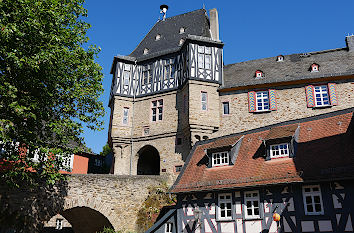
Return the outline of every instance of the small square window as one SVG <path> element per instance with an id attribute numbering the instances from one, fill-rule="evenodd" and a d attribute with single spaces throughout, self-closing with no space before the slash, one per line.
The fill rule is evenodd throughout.
<path id="1" fill-rule="evenodd" d="M 328 87 L 326 85 L 323 85 L 319 86 L 314 86 L 315 103 L 316 107 L 321 107 L 330 106 L 330 103 L 328 91 Z"/>
<path id="2" fill-rule="evenodd" d="M 217 207 L 218 215 L 218 220 L 228 220 L 232 219 L 232 197 L 230 193 L 225 193 L 227 194 L 219 194 L 218 197 L 218 209 Z"/>
<path id="3" fill-rule="evenodd" d="M 257 112 L 268 111 L 269 111 L 269 98 L 268 91 L 258 91 L 260 92 L 256 92 L 256 106 Z"/>
<path id="4" fill-rule="evenodd" d="M 61 230 L 63 227 L 63 219 L 56 219 L 56 228 L 54 229 L 58 230 Z"/>
<path id="5" fill-rule="evenodd" d="M 122 120 L 123 125 L 127 125 L 128 123 L 129 112 L 129 108 L 125 108 L 127 107 L 123 108 L 123 122 Z"/>
<path id="6" fill-rule="evenodd" d="M 274 158 L 289 157 L 289 144 L 287 143 L 283 143 L 281 144 L 271 145 L 270 148 L 270 157 L 271 159 Z"/>
<path id="7" fill-rule="evenodd" d="M 205 111 L 207 110 L 207 92 L 201 92 L 201 109 Z"/>
<path id="8" fill-rule="evenodd" d="M 260 203 L 259 192 L 257 191 L 248 191 L 244 193 L 245 212 L 245 218 L 247 219 L 260 218 Z"/>
<path id="9" fill-rule="evenodd" d="M 173 231 L 173 223 L 169 222 L 168 221 L 165 225 L 165 233 L 172 233 Z"/>
<path id="10" fill-rule="evenodd" d="M 224 102 L 222 103 L 223 107 L 223 115 L 229 115 L 229 102 Z"/>
<path id="11" fill-rule="evenodd" d="M 323 215 L 324 213 L 322 198 L 320 187 L 319 185 L 306 185 L 308 186 L 303 186 L 303 198 L 305 214 L 308 215 Z"/>
<path id="12" fill-rule="evenodd" d="M 178 165 L 176 166 L 175 167 L 175 171 L 177 172 L 181 172 L 182 168 L 182 165 Z"/>
<path id="13" fill-rule="evenodd" d="M 216 153 L 212 153 L 212 167 L 221 166 L 229 165 L 229 153 L 227 152 L 218 152 Z"/>

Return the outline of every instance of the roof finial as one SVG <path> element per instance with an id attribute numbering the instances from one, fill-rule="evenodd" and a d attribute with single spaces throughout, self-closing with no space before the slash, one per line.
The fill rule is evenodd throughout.
<path id="1" fill-rule="evenodd" d="M 205 5 L 203 1 L 203 8 L 205 11 Z"/>
<path id="2" fill-rule="evenodd" d="M 168 9 L 168 6 L 164 4 L 160 6 L 160 13 L 164 14 L 163 15 L 163 22 L 166 18 L 166 13 Z"/>

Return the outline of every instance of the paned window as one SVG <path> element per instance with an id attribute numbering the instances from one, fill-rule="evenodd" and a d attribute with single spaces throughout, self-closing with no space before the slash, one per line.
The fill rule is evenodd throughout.
<path id="1" fill-rule="evenodd" d="M 328 92 L 328 87 L 326 85 L 323 85 L 319 86 L 314 86 L 315 102 L 317 107 L 326 106 L 330 106 L 330 104 Z"/>
<path id="2" fill-rule="evenodd" d="M 123 81 L 123 85 L 126 86 L 130 85 L 129 84 L 129 80 L 130 76 L 131 66 L 129 64 L 125 64 L 124 67 Z"/>
<path id="3" fill-rule="evenodd" d="M 129 112 L 129 108 L 125 108 L 127 107 L 123 108 L 123 122 L 122 120 L 123 125 L 127 125 L 128 123 Z"/>
<path id="4" fill-rule="evenodd" d="M 281 144 L 271 145 L 270 148 L 270 158 L 289 157 L 289 147 L 288 143 L 283 143 Z"/>
<path id="5" fill-rule="evenodd" d="M 152 121 L 161 121 L 163 118 L 163 100 L 161 99 L 159 100 L 152 101 L 152 109 L 151 107 L 152 113 Z"/>
<path id="6" fill-rule="evenodd" d="M 170 80 L 168 79 L 173 80 L 174 78 L 174 65 L 170 60 L 166 60 L 166 63 L 164 67 L 164 80 Z"/>
<path id="7" fill-rule="evenodd" d="M 176 165 L 175 168 L 176 173 L 177 172 L 181 172 L 182 168 L 182 165 Z"/>
<path id="8" fill-rule="evenodd" d="M 307 215 L 320 215 L 324 214 L 322 199 L 321 191 L 319 185 L 306 185 L 308 186 L 303 186 L 303 197 L 305 213 Z"/>
<path id="9" fill-rule="evenodd" d="M 259 192 L 257 191 L 246 191 L 244 194 L 245 212 L 245 218 L 260 218 L 260 203 Z"/>
<path id="10" fill-rule="evenodd" d="M 151 83 L 152 83 L 152 70 L 151 65 L 146 65 L 148 66 L 144 66 L 143 73 L 143 84 L 145 85 Z"/>
<path id="11" fill-rule="evenodd" d="M 207 110 L 207 92 L 201 92 L 201 109 L 203 110 Z"/>
<path id="12" fill-rule="evenodd" d="M 165 225 L 165 233 L 172 233 L 173 231 L 173 223 L 169 222 L 168 221 Z"/>
<path id="13" fill-rule="evenodd" d="M 199 46 L 198 47 L 198 68 L 212 69 L 211 68 L 211 47 Z"/>
<path id="14" fill-rule="evenodd" d="M 227 220 L 232 219 L 232 197 L 230 193 L 226 194 L 219 194 L 218 197 L 218 219 L 221 220 Z"/>
<path id="15" fill-rule="evenodd" d="M 223 107 L 223 115 L 229 115 L 229 102 L 224 102 L 222 103 Z"/>
<path id="16" fill-rule="evenodd" d="M 269 98 L 268 91 L 258 91 L 260 92 L 256 92 L 256 100 L 257 108 L 257 112 L 265 111 L 269 111 Z"/>
<path id="17" fill-rule="evenodd" d="M 100 159 L 95 159 L 95 166 L 101 167 L 102 165 L 102 160 Z"/>
<path id="18" fill-rule="evenodd" d="M 63 219 L 56 219 L 56 228 L 54 229 L 58 230 L 61 230 L 63 227 Z"/>
<path id="19" fill-rule="evenodd" d="M 215 153 L 212 153 L 212 167 L 216 166 L 220 166 L 229 165 L 229 153 L 227 152 L 219 152 Z"/>
<path id="20" fill-rule="evenodd" d="M 67 155 L 63 156 L 59 155 L 62 159 L 62 169 L 67 171 L 71 171 L 73 169 L 73 165 L 74 155 Z"/>

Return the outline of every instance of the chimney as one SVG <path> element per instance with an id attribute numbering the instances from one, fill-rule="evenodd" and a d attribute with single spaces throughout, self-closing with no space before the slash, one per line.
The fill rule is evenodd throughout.
<path id="1" fill-rule="evenodd" d="M 346 41 L 347 47 L 349 51 L 350 52 L 354 52 L 354 35 L 348 36 L 350 35 L 346 36 Z"/>
<path id="2" fill-rule="evenodd" d="M 216 8 L 214 8 L 209 11 L 210 19 L 210 27 L 212 39 L 217 40 L 219 40 L 219 28 L 218 17 L 218 13 Z"/>

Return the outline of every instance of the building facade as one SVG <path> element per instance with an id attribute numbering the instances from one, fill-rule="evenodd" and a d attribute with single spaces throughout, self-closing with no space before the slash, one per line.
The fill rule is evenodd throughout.
<path id="1" fill-rule="evenodd" d="M 172 193 L 177 194 L 177 203 L 175 211 L 166 215 L 164 219 L 154 225 L 146 232 L 251 232 L 353 232 L 354 210 L 353 206 L 354 180 L 354 118 L 353 114 L 354 108 L 350 108 L 317 116 L 284 122 L 260 128 L 216 138 L 196 143 L 180 175 L 171 189 Z M 274 213 L 279 215 L 278 222 L 273 220 Z"/>
<path id="2" fill-rule="evenodd" d="M 177 177 L 192 147 L 196 142 L 290 120 L 294 120 L 354 107 L 354 36 L 345 37 L 347 47 L 300 54 L 284 55 L 232 64 L 224 66 L 223 55 L 223 43 L 219 40 L 218 23 L 218 14 L 215 8 L 210 11 L 208 16 L 206 10 L 202 9 L 158 21 L 130 55 L 114 57 L 111 72 L 113 76 L 109 106 L 111 110 L 109 133 L 109 140 L 114 152 L 114 174 L 134 175 L 145 174 L 152 175 L 169 174 L 173 180 Z"/>

